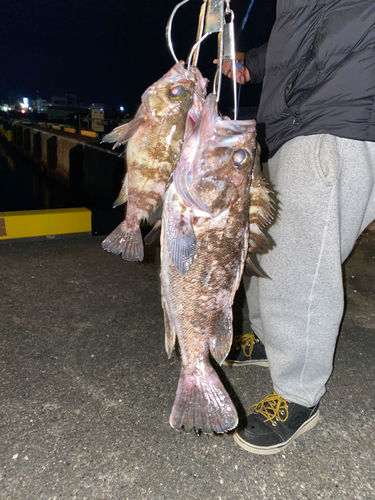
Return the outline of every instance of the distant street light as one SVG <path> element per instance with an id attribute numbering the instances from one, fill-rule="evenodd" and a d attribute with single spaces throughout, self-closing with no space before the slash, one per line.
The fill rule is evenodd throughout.
<path id="1" fill-rule="evenodd" d="M 122 106 L 120 108 L 121 113 L 122 112 L 123 112 L 125 108 Z"/>

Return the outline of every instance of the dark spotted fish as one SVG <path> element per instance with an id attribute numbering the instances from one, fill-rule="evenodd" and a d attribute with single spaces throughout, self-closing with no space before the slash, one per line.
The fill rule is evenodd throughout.
<path id="1" fill-rule="evenodd" d="M 248 248 L 249 234 L 250 183 L 256 148 L 256 135 L 255 120 L 235 121 L 223 119 L 218 115 L 215 94 L 207 97 L 200 119 L 185 140 L 178 165 L 173 175 L 174 180 L 166 194 L 162 219 L 161 252 L 161 269 L 162 303 L 164 311 L 167 355 L 171 355 L 177 336 L 182 358 L 182 366 L 177 392 L 170 419 L 171 427 L 186 432 L 223 433 L 236 427 L 238 422 L 236 409 L 210 362 L 210 355 L 221 365 L 232 345 L 232 307 L 234 296 L 240 282 Z"/>
<path id="2" fill-rule="evenodd" d="M 273 201 L 271 197 L 271 192 L 266 183 L 262 178 L 261 174 L 260 151 L 260 147 L 258 143 L 255 161 L 252 171 L 250 190 L 250 210 L 249 215 L 250 219 L 248 253 L 245 266 L 246 274 L 267 277 L 254 264 L 251 259 L 250 255 L 258 252 L 269 245 L 269 241 L 264 232 L 264 228 L 272 222 L 273 218 Z"/>
<path id="3" fill-rule="evenodd" d="M 115 206 L 127 202 L 126 219 L 101 243 L 104 249 L 115 254 L 122 254 L 123 258 L 130 261 L 142 261 L 144 253 L 142 237 L 139 225 L 142 220 L 148 218 L 162 200 L 167 182 L 178 160 L 182 146 L 187 121 L 199 115 L 203 102 L 207 80 L 203 78 L 197 68 L 186 69 L 182 61 L 173 66 L 162 78 L 148 88 L 142 96 L 142 103 L 137 113 L 132 121 L 115 129 L 103 138 L 103 142 L 115 142 L 114 148 L 128 142 L 126 151 L 127 171 L 119 197 L 115 202 Z"/>

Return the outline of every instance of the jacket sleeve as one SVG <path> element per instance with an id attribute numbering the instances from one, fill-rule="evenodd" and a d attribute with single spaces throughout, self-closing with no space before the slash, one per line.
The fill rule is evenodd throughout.
<path id="1" fill-rule="evenodd" d="M 258 83 L 262 82 L 265 73 L 266 53 L 268 43 L 254 49 L 249 50 L 245 55 L 245 65 L 249 71 L 251 80 L 249 81 L 252 83 Z"/>

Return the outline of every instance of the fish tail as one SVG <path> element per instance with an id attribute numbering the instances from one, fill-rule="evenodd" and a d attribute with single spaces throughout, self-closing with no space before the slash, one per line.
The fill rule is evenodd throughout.
<path id="1" fill-rule="evenodd" d="M 116 227 L 102 243 L 102 248 L 116 255 L 122 254 L 122 259 L 130 261 L 142 261 L 144 256 L 143 242 L 140 228 L 137 226 L 128 227 L 126 220 Z"/>
<path id="2" fill-rule="evenodd" d="M 210 365 L 206 365 L 203 369 L 188 371 L 182 368 L 175 400 L 170 417 L 170 425 L 175 429 L 189 434 L 194 428 L 197 433 L 201 432 L 207 434 L 227 432 L 235 428 L 238 424 L 238 419 L 237 412 L 234 405 L 214 369 Z"/>

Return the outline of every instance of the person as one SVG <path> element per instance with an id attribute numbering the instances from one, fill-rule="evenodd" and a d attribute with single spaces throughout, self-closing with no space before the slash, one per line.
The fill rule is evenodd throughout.
<path id="1" fill-rule="evenodd" d="M 297 437 L 315 426 L 319 418 L 319 403 L 332 370 L 335 347 L 343 314 L 344 302 L 342 264 L 348 256 L 361 232 L 375 219 L 375 56 L 375 1 L 367 0 L 277 0 L 276 19 L 267 45 L 235 56 L 244 65 L 237 70 L 237 82 L 263 82 L 257 120 L 264 124 L 269 157 L 270 180 L 277 193 L 280 209 L 276 222 L 268 229 L 275 248 L 259 256 L 259 264 L 271 279 L 253 278 L 245 286 L 253 334 L 244 339 L 240 351 L 233 347 L 226 361 L 240 364 L 269 364 L 274 392 L 252 407 L 247 419 L 234 435 L 236 442 L 247 451 L 259 454 L 272 454 L 281 451 Z M 232 78 L 230 61 L 223 64 L 223 73 Z"/>

